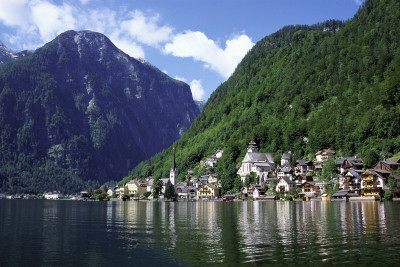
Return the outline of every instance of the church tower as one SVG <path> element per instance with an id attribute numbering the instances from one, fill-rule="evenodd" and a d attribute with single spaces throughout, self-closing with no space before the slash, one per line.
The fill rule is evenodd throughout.
<path id="1" fill-rule="evenodd" d="M 175 148 L 173 148 L 173 155 L 172 164 L 170 172 L 170 176 L 169 178 L 172 185 L 176 186 L 177 182 L 177 174 L 175 162 Z"/>
<path id="2" fill-rule="evenodd" d="M 247 151 L 247 152 L 251 153 L 255 153 L 253 152 L 257 153 L 258 152 L 258 148 L 256 144 L 252 139 L 248 146 Z"/>

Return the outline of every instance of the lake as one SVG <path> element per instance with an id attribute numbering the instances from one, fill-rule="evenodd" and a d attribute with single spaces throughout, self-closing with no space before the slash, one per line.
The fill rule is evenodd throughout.
<path id="1" fill-rule="evenodd" d="M 327 202 L 323 201 L 229 202 L 172 202 L 130 201 L 88 202 L 53 200 L 4 200 L 0 201 L 0 266 L 58 266 L 62 265 L 101 266 L 121 265 L 132 266 L 203 266 L 207 264 L 233 266 L 238 265 L 287 266 L 305 266 L 327 264 L 352 265 L 397 265 L 400 254 L 400 202 Z"/>

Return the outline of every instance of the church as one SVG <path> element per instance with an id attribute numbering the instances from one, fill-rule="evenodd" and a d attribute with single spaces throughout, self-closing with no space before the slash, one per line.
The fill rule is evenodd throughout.
<path id="1" fill-rule="evenodd" d="M 272 154 L 268 153 L 262 153 L 258 152 L 258 148 L 255 142 L 251 141 L 247 148 L 247 152 L 242 162 L 242 164 L 237 173 L 240 177 L 242 182 L 245 182 L 246 175 L 250 174 L 252 172 L 256 173 L 259 178 L 259 184 L 265 182 L 268 177 L 268 173 L 275 169 L 275 165 Z"/>
<path id="2" fill-rule="evenodd" d="M 170 173 L 169 179 L 171 184 L 174 186 L 176 192 L 176 187 L 178 182 L 176 166 L 175 161 L 175 148 L 173 148 L 173 155 L 171 168 Z"/>

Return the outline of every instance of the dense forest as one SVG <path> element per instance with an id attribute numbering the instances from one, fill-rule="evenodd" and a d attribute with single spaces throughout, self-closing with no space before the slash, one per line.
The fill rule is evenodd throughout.
<path id="1" fill-rule="evenodd" d="M 252 139 L 256 140 L 262 152 L 272 152 L 277 162 L 283 152 L 293 151 L 295 159 L 312 158 L 319 149 L 328 148 L 335 150 L 337 156 L 362 156 L 367 168 L 381 158 L 389 156 L 400 151 L 400 2 L 396 0 L 367 0 L 352 19 L 346 22 L 330 21 L 311 26 L 288 26 L 258 42 L 248 53 L 228 80 L 216 89 L 199 115 L 185 134 L 173 145 L 176 149 L 176 160 L 180 180 L 186 175 L 186 171 L 195 167 L 201 159 L 213 154 L 218 149 L 223 149 L 224 153 L 216 170 L 222 181 L 223 193 L 232 188 L 237 167 L 244 156 L 247 144 Z M 168 176 L 172 154 L 171 147 L 145 162 L 140 163 L 124 180 L 136 177 L 145 177 L 151 175 L 155 177 Z"/>

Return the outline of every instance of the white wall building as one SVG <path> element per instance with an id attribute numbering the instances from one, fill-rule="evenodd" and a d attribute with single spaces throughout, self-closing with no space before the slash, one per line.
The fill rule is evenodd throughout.
<path id="1" fill-rule="evenodd" d="M 60 199 L 64 196 L 59 192 L 46 192 L 48 193 L 44 193 L 44 198 L 47 199 Z"/>
<path id="2" fill-rule="evenodd" d="M 242 162 L 242 164 L 237 173 L 241 178 L 242 182 L 245 182 L 245 177 L 252 172 L 256 173 L 256 175 L 260 177 L 259 184 L 261 184 L 268 178 L 268 173 L 275 169 L 275 165 L 272 154 L 268 153 L 259 153 L 256 145 L 254 141 L 251 141 L 247 149 L 247 152 Z"/>

